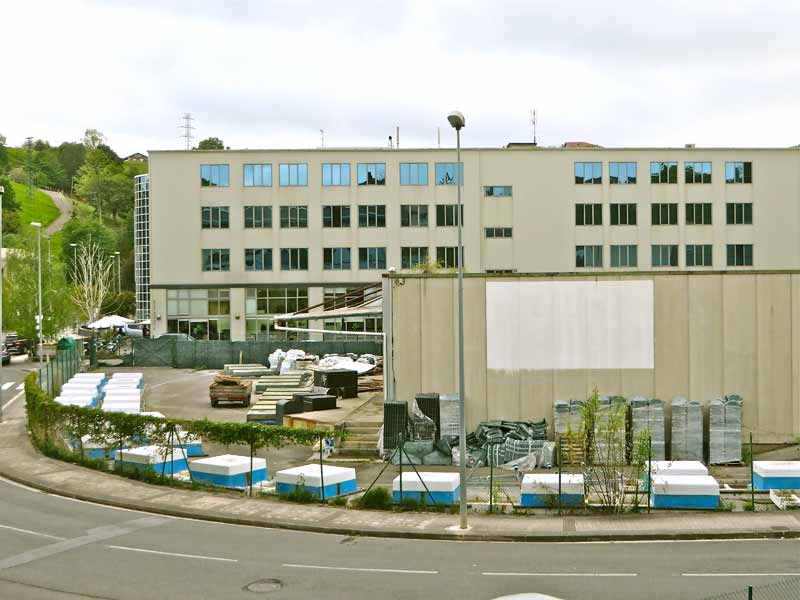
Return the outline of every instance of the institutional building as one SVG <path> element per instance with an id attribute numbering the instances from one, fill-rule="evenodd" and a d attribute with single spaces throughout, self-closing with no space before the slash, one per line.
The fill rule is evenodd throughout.
<path id="1" fill-rule="evenodd" d="M 387 269 L 413 270 L 423 263 L 437 263 L 443 270 L 457 266 L 457 180 L 463 179 L 464 266 L 468 273 L 561 273 L 800 269 L 800 149 L 787 149 L 541 147 L 511 143 L 505 148 L 472 148 L 461 150 L 463 174 L 459 174 L 455 149 L 359 149 L 151 151 L 148 176 L 137 178 L 136 222 L 138 315 L 151 318 L 153 336 L 176 331 L 207 339 L 276 339 L 297 333 L 274 330 L 270 317 L 323 303 L 367 284 L 378 283 Z M 381 331 L 381 317 L 354 317 L 307 324 L 312 328 L 357 331 Z"/>

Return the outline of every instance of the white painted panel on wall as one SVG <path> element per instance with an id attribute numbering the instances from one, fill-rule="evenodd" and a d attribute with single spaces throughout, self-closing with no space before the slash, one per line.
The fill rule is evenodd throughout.
<path id="1" fill-rule="evenodd" d="M 654 294 L 652 281 L 530 281 L 493 282 L 486 282 L 487 368 L 499 370 L 654 369 L 654 327 L 653 322 Z"/>

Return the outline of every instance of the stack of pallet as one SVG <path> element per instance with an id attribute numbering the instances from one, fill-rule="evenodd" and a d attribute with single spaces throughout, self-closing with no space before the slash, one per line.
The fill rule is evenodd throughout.
<path id="1" fill-rule="evenodd" d="M 271 424 L 282 424 L 283 416 L 279 403 L 283 401 L 295 401 L 295 395 L 311 392 L 312 382 L 309 371 L 293 371 L 283 375 L 269 375 L 259 377 L 255 382 L 255 403 L 247 414 L 247 421 L 253 421 Z"/>

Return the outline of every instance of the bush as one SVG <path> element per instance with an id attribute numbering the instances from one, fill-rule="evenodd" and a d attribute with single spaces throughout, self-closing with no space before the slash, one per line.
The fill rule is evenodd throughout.
<path id="1" fill-rule="evenodd" d="M 402 511 L 420 511 L 421 505 L 418 499 L 413 497 L 403 497 L 399 503 L 399 509 Z"/>
<path id="2" fill-rule="evenodd" d="M 348 498 L 344 496 L 336 496 L 328 500 L 327 499 L 327 504 L 335 506 L 347 506 L 348 502 Z"/>
<path id="3" fill-rule="evenodd" d="M 314 493 L 307 489 L 296 486 L 294 490 L 287 494 L 282 494 L 281 498 L 288 501 L 304 504 L 312 503 L 320 501 Z"/>
<path id="4" fill-rule="evenodd" d="M 385 510 L 392 510 L 392 499 L 391 495 L 387 489 L 380 487 L 375 487 L 363 494 L 359 502 L 359 507 L 364 509 Z"/>
<path id="5" fill-rule="evenodd" d="M 745 501 L 743 505 L 743 507 L 744 511 L 753 512 L 755 512 L 756 508 L 754 503 L 750 501 Z"/>

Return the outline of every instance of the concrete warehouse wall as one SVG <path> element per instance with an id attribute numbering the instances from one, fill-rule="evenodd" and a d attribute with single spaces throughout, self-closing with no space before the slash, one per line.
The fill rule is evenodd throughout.
<path id="1" fill-rule="evenodd" d="M 753 431 L 756 443 L 785 443 L 800 435 L 800 272 L 751 272 L 716 272 L 567 275 L 467 275 L 464 282 L 465 326 L 466 415 L 469 429 L 486 419 L 552 419 L 553 400 L 587 397 L 595 385 L 601 393 L 660 398 L 668 404 L 677 395 L 704 402 L 734 392 L 744 397 L 744 432 Z M 488 369 L 486 286 L 488 281 L 635 281 L 653 281 L 654 369 L 574 369 L 568 370 Z M 418 392 L 455 392 L 457 388 L 457 282 L 455 274 L 387 275 L 392 285 L 392 324 L 395 398 L 409 401 Z M 523 343 L 517 352 L 527 352 Z M 525 341 L 535 346 L 536 338 Z"/>

